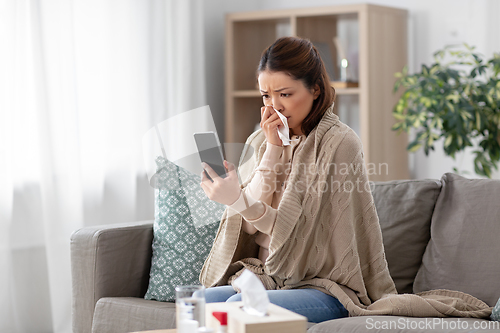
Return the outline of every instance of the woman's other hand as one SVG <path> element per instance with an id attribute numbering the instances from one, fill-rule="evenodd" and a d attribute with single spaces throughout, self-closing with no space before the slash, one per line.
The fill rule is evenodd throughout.
<path id="1" fill-rule="evenodd" d="M 213 201 L 226 205 L 232 205 L 239 197 L 241 191 L 238 178 L 234 164 L 224 161 L 224 165 L 227 171 L 225 178 L 221 178 L 208 164 L 202 162 L 202 167 L 208 174 L 212 180 L 207 177 L 203 170 L 201 174 L 201 186 L 208 198 Z"/>
<path id="2" fill-rule="evenodd" d="M 270 143 L 279 146 L 283 145 L 282 141 L 279 137 L 278 133 L 278 129 L 283 126 L 284 126 L 281 120 L 276 112 L 272 106 L 265 106 L 261 108 L 261 120 L 260 125 L 264 132 L 268 143 Z"/>

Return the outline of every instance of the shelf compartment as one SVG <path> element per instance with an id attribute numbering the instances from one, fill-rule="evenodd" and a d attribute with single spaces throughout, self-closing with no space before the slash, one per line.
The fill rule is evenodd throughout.
<path id="1" fill-rule="evenodd" d="M 232 141 L 237 142 L 244 143 L 249 135 L 255 131 L 256 126 L 260 123 L 261 117 L 260 111 L 263 104 L 262 99 L 258 97 L 242 97 L 234 99 L 234 105 L 233 124 L 231 124 L 234 136 Z"/>
<path id="2" fill-rule="evenodd" d="M 340 120 L 354 130 L 361 139 L 361 122 L 359 108 L 359 99 L 357 95 L 342 95 L 337 97 L 335 103 L 334 112 L 338 115 Z"/>
<path id="3" fill-rule="evenodd" d="M 358 57 L 359 51 L 359 31 L 358 16 L 355 12 L 351 14 L 319 15 L 296 18 L 297 34 L 299 37 L 308 38 L 315 45 L 318 50 L 327 70 L 330 81 L 345 79 L 353 81 L 358 81 L 358 72 L 357 68 L 359 61 Z M 340 66 L 342 55 L 348 60 L 349 66 L 347 70 L 347 76 L 342 79 Z M 334 40 L 336 38 L 341 46 L 341 50 L 339 50 Z"/>
<path id="4" fill-rule="evenodd" d="M 292 35 L 292 26 L 290 18 L 275 18 L 277 19 L 256 20 L 240 22 L 235 22 L 233 28 L 234 29 L 233 36 L 233 61 L 234 75 L 233 77 L 235 90 L 246 90 L 255 89 L 257 81 L 256 75 L 256 71 L 263 51 L 274 42 L 277 38 Z"/>

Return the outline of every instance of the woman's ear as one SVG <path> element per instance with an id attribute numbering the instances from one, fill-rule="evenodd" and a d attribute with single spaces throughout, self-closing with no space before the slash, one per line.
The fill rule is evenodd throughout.
<path id="1" fill-rule="evenodd" d="M 319 97 L 321 90 L 320 92 L 320 88 L 318 84 L 316 84 L 313 89 L 312 94 L 313 92 L 314 100 L 315 100 Z"/>

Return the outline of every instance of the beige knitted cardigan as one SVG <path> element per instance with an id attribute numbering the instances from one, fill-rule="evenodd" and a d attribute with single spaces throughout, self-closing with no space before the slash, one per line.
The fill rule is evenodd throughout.
<path id="1" fill-rule="evenodd" d="M 200 282 L 207 287 L 229 284 L 245 267 L 258 274 L 267 289 L 315 288 L 336 297 L 352 315 L 397 315 L 421 317 L 442 317 L 449 316 L 487 318 L 491 313 L 491 307 L 470 295 L 458 291 L 435 290 L 418 294 L 398 294 L 389 272 L 385 257 L 380 226 L 364 165 L 362 146 L 358 137 L 351 129 L 340 121 L 330 108 L 319 123 L 295 152 L 289 182 L 278 208 L 267 260 L 263 263 L 256 259 L 258 250 L 253 237 L 242 231 L 242 215 L 230 214 L 229 207 L 225 211 L 212 249 L 201 271 Z M 249 137 L 241 158 L 239 171 L 243 188 L 250 182 L 266 148 L 265 134 L 259 129 Z M 346 166 L 351 169 L 346 173 Z"/>

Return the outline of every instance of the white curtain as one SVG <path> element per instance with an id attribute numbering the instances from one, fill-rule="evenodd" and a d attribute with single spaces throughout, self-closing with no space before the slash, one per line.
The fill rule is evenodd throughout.
<path id="1" fill-rule="evenodd" d="M 141 149 L 141 137 L 154 124 L 174 115 L 206 104 L 205 92 L 202 0 L 0 0 L 0 332 L 71 332 L 71 283 L 69 241 L 72 231 L 85 226 L 153 219 L 153 189 L 148 185 Z"/>

